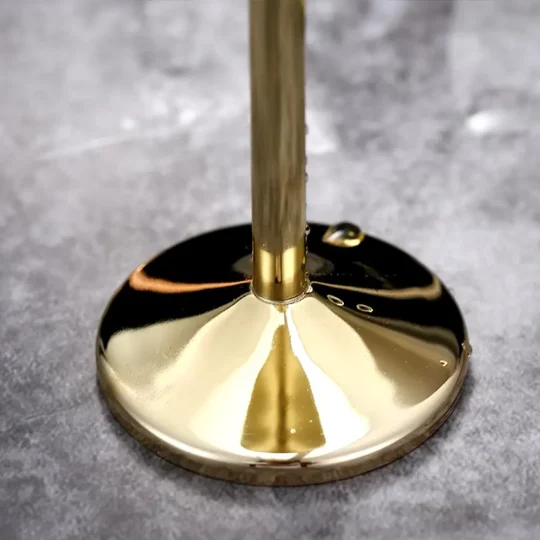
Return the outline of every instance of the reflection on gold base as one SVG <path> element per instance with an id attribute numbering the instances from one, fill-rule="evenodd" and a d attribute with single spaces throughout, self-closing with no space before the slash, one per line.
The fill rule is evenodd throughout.
<path id="1" fill-rule="evenodd" d="M 99 332 L 97 352 L 99 381 L 110 409 L 131 434 L 166 459 L 205 475 L 246 483 L 272 485 L 303 485 L 340 479 L 381 466 L 414 449 L 440 426 L 454 405 L 465 376 L 470 349 L 463 320 L 452 297 L 438 279 L 407 254 L 379 240 L 361 233 L 346 224 L 335 226 L 311 225 L 307 266 L 311 289 L 301 300 L 285 305 L 266 303 L 251 293 L 251 227 L 241 226 L 215 231 L 179 244 L 137 269 L 117 292 L 105 312 Z"/>

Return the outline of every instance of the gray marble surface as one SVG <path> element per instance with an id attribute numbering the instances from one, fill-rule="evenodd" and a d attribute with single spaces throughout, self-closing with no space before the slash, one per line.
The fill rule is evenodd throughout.
<path id="1" fill-rule="evenodd" d="M 311 488 L 250 488 L 203 478 L 166 464 L 138 446 L 110 419 L 95 386 L 94 337 L 99 317 L 111 292 L 136 265 L 164 247 L 207 229 L 250 220 L 249 183 L 248 95 L 245 2 L 233 0 L 24 0 L 0 2 L 0 537 L 4 539 L 286 539 L 535 539 L 540 537 L 540 328 L 540 2 L 536 0 L 319 0 L 308 3 L 309 218 L 318 221 L 353 220 L 370 232 L 402 246 L 437 271 L 455 294 L 466 316 L 474 349 L 472 371 L 456 414 L 436 436 L 399 462 L 349 481 Z"/>

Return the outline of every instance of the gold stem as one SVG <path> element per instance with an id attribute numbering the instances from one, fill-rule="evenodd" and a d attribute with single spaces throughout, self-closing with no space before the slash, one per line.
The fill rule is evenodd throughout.
<path id="1" fill-rule="evenodd" d="M 258 296 L 276 302 L 288 301 L 303 293 L 307 285 L 305 266 L 306 189 L 305 178 L 305 67 L 304 0 L 250 0 L 251 139 L 252 151 L 252 216 L 253 238 L 253 289 Z"/>

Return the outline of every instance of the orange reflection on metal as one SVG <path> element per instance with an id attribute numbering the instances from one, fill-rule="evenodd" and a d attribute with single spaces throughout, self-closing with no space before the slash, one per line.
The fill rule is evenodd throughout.
<path id="1" fill-rule="evenodd" d="M 222 288 L 250 283 L 252 279 L 245 279 L 240 281 L 232 282 L 206 283 L 179 283 L 157 278 L 153 278 L 146 275 L 144 271 L 145 265 L 141 265 L 129 276 L 129 283 L 132 288 L 141 291 L 158 292 L 156 293 L 173 294 L 195 292 L 212 289 Z"/>

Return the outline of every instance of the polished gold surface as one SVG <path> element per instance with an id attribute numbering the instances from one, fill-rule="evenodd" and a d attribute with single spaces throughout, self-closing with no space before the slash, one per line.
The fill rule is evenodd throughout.
<path id="1" fill-rule="evenodd" d="M 307 287 L 306 260 L 306 249 L 303 241 L 301 245 L 288 248 L 282 253 L 273 253 L 260 248 L 254 247 L 253 254 L 253 292 L 260 298 L 275 302 L 287 302 L 296 299 L 306 291 Z"/>
<path id="2" fill-rule="evenodd" d="M 275 306 L 277 318 L 269 352 L 254 382 L 244 425 L 241 446 L 247 449 L 260 452 L 276 454 L 308 452 L 324 445 L 326 441 L 310 382 L 292 345 L 290 322 L 290 308 L 286 306 Z"/>
<path id="3" fill-rule="evenodd" d="M 304 259 L 306 211 L 305 163 L 305 83 L 304 6 L 302 0 L 250 0 L 251 141 L 252 157 L 252 219 L 254 258 L 253 289 L 258 296 L 274 301 L 287 301 L 303 293 L 306 287 Z"/>
<path id="4" fill-rule="evenodd" d="M 397 458 L 417 446 L 435 431 L 453 408 L 465 375 L 470 351 L 464 322 L 454 300 L 439 280 L 415 260 L 398 249 L 365 234 L 357 245 L 327 242 L 341 228 L 311 224 L 307 265 L 311 286 L 301 300 L 281 305 L 263 301 L 252 293 L 251 248 L 251 226 L 241 226 L 215 231 L 179 244 L 134 271 L 109 304 L 99 329 L 97 353 L 99 379 L 109 406 L 121 423 L 139 440 L 165 458 L 206 475 L 248 483 L 275 485 L 296 485 L 330 481 L 373 469 Z"/>

